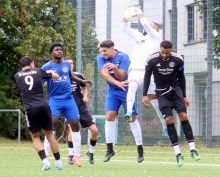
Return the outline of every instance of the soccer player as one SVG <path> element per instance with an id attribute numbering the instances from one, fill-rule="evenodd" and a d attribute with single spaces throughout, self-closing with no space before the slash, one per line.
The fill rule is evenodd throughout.
<path id="1" fill-rule="evenodd" d="M 147 62 L 145 70 L 144 81 L 144 86 L 142 103 L 146 106 L 149 107 L 147 93 L 149 88 L 150 82 L 150 77 L 153 72 L 156 88 L 156 93 L 158 100 L 160 109 L 166 122 L 168 131 L 168 135 L 170 139 L 171 143 L 176 155 L 177 161 L 177 166 L 183 166 L 183 156 L 180 151 L 177 132 L 174 125 L 174 120 L 172 112 L 173 107 L 177 111 L 178 115 L 180 121 L 186 138 L 191 151 L 191 157 L 196 160 L 200 160 L 200 157 L 197 152 L 195 146 L 193 132 L 187 116 L 187 110 L 186 106 L 191 105 L 186 97 L 184 66 L 182 57 L 176 53 L 172 52 L 172 42 L 164 40 L 160 45 L 160 51 L 153 54 L 149 56 Z"/>
<path id="2" fill-rule="evenodd" d="M 22 70 L 15 74 L 14 77 L 21 93 L 24 110 L 25 112 L 28 129 L 30 132 L 33 143 L 36 150 L 43 163 L 43 167 L 42 170 L 47 170 L 51 168 L 51 164 L 47 158 L 42 144 L 40 139 L 40 135 L 39 133 L 42 127 L 44 133 L 51 145 L 51 148 L 56 161 L 55 160 L 55 165 L 59 170 L 63 170 L 63 165 L 60 159 L 60 155 L 57 142 L 53 136 L 52 127 L 52 121 L 50 108 L 47 101 L 44 97 L 43 91 L 42 80 L 44 78 L 51 78 L 57 80 L 59 79 L 59 75 L 55 73 L 50 71 L 46 72 L 45 70 L 39 68 L 35 68 L 34 62 L 32 58 L 27 55 L 20 60 L 20 64 L 22 68 Z"/>
<path id="3" fill-rule="evenodd" d="M 49 52 L 53 58 L 49 62 L 45 64 L 42 68 L 46 70 L 51 70 L 57 73 L 61 77 L 57 81 L 50 79 L 46 79 L 47 83 L 48 93 L 48 100 L 52 114 L 53 129 L 55 133 L 57 127 L 59 116 L 60 118 L 60 112 L 62 111 L 64 115 L 71 127 L 72 131 L 72 140 L 74 148 L 74 153 L 75 155 L 72 160 L 78 167 L 82 166 L 80 158 L 81 141 L 81 137 L 79 129 L 79 112 L 76 104 L 73 98 L 71 90 L 71 86 L 70 81 L 73 80 L 82 83 L 87 83 L 92 84 L 92 82 L 87 80 L 83 80 L 73 75 L 71 69 L 69 62 L 62 60 L 63 52 L 63 46 L 59 43 L 55 42 L 50 45 Z M 44 144 L 46 155 L 49 155 L 50 145 L 45 136 L 45 142 Z"/>
<path id="4" fill-rule="evenodd" d="M 133 49 L 129 71 L 128 76 L 129 83 L 128 87 L 127 100 L 127 112 L 124 116 L 124 119 L 128 121 L 129 123 L 132 119 L 131 118 L 132 109 L 135 99 L 135 97 L 138 87 L 140 87 L 143 83 L 145 69 L 145 65 L 147 57 L 151 54 L 155 52 L 159 51 L 159 48 L 161 40 L 158 33 L 159 29 L 158 25 L 154 22 L 149 22 L 147 18 L 146 18 L 141 10 L 137 7 L 133 6 L 137 12 L 139 20 L 142 25 L 144 29 L 144 30 L 143 34 L 135 30 L 130 27 L 130 23 L 124 18 L 122 20 L 122 29 L 129 37 L 135 41 L 135 44 Z M 159 109 L 158 102 L 155 91 L 155 84 L 152 76 L 150 84 L 150 87 L 148 91 L 148 97 L 158 116 L 159 117 L 163 127 L 163 131 L 167 134 L 167 129 L 166 124 L 161 113 Z"/>
<path id="5" fill-rule="evenodd" d="M 103 77 L 106 81 L 108 86 L 106 98 L 106 113 L 105 132 L 107 147 L 107 152 L 105 157 L 103 161 L 105 162 L 109 161 L 111 157 L 115 155 L 113 148 L 113 138 L 115 130 L 114 123 L 115 123 L 115 119 L 118 113 L 118 110 L 122 104 L 125 113 L 127 110 L 126 104 L 127 86 L 128 83 L 127 78 L 128 78 L 127 73 L 130 63 L 128 55 L 115 49 L 114 50 L 114 45 L 113 41 L 109 40 L 105 40 L 100 43 L 101 53 L 97 57 L 98 67 Z M 142 134 L 140 125 L 137 119 L 137 114 L 135 104 L 133 104 L 132 118 L 132 122 L 129 123 L 137 146 L 138 154 L 137 158 L 137 162 L 142 162 L 144 159 L 143 153 L 142 138 Z"/>
<path id="6" fill-rule="evenodd" d="M 82 128 L 84 128 L 88 127 L 88 128 L 91 132 L 90 141 L 90 145 L 89 150 L 85 153 L 88 155 L 90 164 L 94 164 L 94 160 L 93 155 L 95 146 L 97 141 L 98 135 L 98 130 L 94 122 L 93 123 L 93 119 L 88 110 L 86 103 L 88 103 L 88 90 L 86 84 L 73 81 L 71 81 L 71 87 L 73 96 L 77 106 L 79 110 L 80 120 L 79 119 Z M 73 146 L 72 139 L 71 128 L 68 124 L 70 130 L 68 136 L 68 149 L 69 153 L 68 162 L 70 165 L 73 165 L 73 160 L 72 162 L 73 154 Z M 73 71 L 74 66 L 73 59 L 70 57 L 66 57 L 63 59 L 70 63 L 71 67 L 71 71 Z M 73 72 L 74 75 L 83 80 L 85 80 L 84 76 L 81 73 L 77 72 Z"/>

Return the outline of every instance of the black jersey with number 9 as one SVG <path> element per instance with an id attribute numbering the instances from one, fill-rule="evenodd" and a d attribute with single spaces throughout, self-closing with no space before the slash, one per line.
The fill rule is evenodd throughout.
<path id="1" fill-rule="evenodd" d="M 51 78 L 52 74 L 53 73 L 48 73 L 44 70 L 40 68 L 30 68 L 32 69 L 28 69 L 20 71 L 14 75 L 16 82 L 21 93 L 23 105 L 24 105 L 24 110 L 27 110 L 35 107 L 44 106 L 48 106 L 48 104 L 45 98 L 44 97 L 42 79 L 45 78 Z"/>

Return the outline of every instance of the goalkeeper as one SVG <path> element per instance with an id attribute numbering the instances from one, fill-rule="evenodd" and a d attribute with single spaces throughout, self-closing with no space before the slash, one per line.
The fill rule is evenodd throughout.
<path id="1" fill-rule="evenodd" d="M 154 22 L 149 22 L 137 4 L 132 4 L 128 7 L 134 6 L 132 7 L 135 8 L 138 18 L 144 29 L 142 34 L 136 30 L 135 30 L 130 27 L 130 23 L 123 17 L 122 22 L 122 29 L 129 37 L 135 41 L 135 43 L 132 54 L 130 66 L 128 74 L 129 86 L 128 84 L 127 103 L 127 112 L 124 117 L 128 122 L 132 122 L 132 108 L 135 100 L 135 96 L 138 88 L 143 84 L 145 70 L 146 60 L 148 56 L 154 53 L 159 51 L 159 48 L 161 40 L 158 32 L 160 27 Z M 167 127 L 162 115 L 160 111 L 155 91 L 155 85 L 154 80 L 152 75 L 149 89 L 148 93 L 148 97 L 150 101 L 162 123 L 163 130 L 167 136 Z"/>

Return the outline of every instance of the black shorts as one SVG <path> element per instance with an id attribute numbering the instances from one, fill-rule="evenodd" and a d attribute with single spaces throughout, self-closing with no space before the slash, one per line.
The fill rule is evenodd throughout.
<path id="1" fill-rule="evenodd" d="M 50 108 L 49 106 L 40 106 L 42 107 L 37 107 L 30 109 L 26 110 L 25 113 L 28 130 L 32 133 L 35 133 L 40 132 L 41 129 L 46 130 L 52 130 L 52 120 Z"/>
<path id="2" fill-rule="evenodd" d="M 80 114 L 80 119 L 79 120 L 82 128 L 86 128 L 96 123 L 93 122 L 93 119 L 89 112 L 90 111 L 86 111 L 81 113 Z"/>
<path id="3" fill-rule="evenodd" d="M 156 93 L 159 105 L 160 110 L 165 107 L 171 107 L 172 109 L 174 108 L 177 112 L 178 113 L 182 112 L 186 112 L 186 105 L 183 96 L 181 88 L 178 86 L 173 87 L 175 88 L 168 88 L 165 90 L 157 90 L 156 88 Z"/>

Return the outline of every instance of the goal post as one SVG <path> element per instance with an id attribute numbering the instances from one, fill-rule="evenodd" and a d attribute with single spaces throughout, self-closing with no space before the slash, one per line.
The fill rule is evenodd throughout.
<path id="1" fill-rule="evenodd" d="M 0 112 L 17 112 L 18 114 L 18 142 L 20 145 L 20 138 L 21 124 L 21 111 L 18 109 L 0 109 Z"/>

